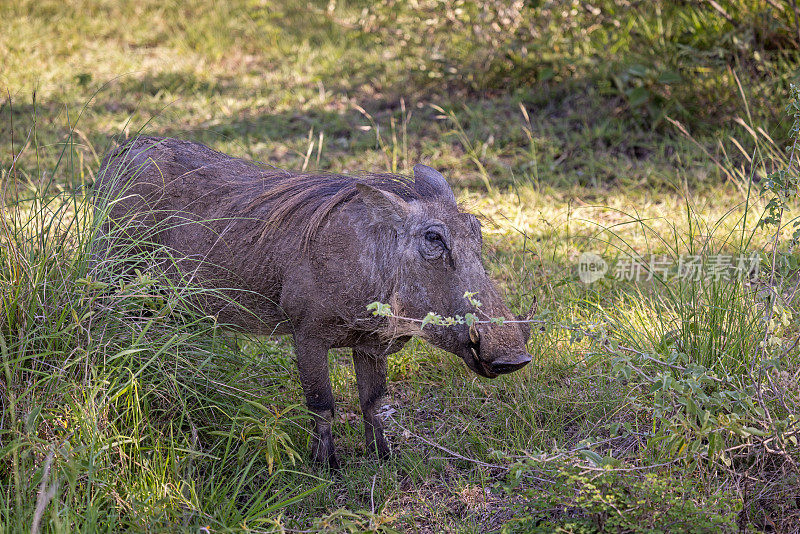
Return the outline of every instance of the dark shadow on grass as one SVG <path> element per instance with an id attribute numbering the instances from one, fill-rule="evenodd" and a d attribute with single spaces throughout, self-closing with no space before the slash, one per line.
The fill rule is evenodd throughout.
<path id="1" fill-rule="evenodd" d="M 357 160 L 374 161 L 374 151 L 380 151 L 372 123 L 355 105 L 365 108 L 380 129 L 389 150 L 392 144 L 390 124 L 394 119 L 398 136 L 403 116 L 399 105 L 402 99 L 406 105 L 409 159 L 430 163 L 441 168 L 456 187 L 482 190 L 485 184 L 473 159 L 477 154 L 493 185 L 504 188 L 525 184 L 548 187 L 559 193 L 569 194 L 577 187 L 602 191 L 612 187 L 663 186 L 676 178 L 676 154 L 681 154 L 681 164 L 688 169 L 699 151 L 676 134 L 656 132 L 629 120 L 623 99 L 593 91 L 591 79 L 569 80 L 557 83 L 541 83 L 492 97 L 433 94 L 430 100 L 416 100 L 414 83 L 400 79 L 384 94 L 369 99 L 361 88 L 350 94 L 347 88 L 362 82 L 332 77 L 337 82 L 323 86 L 352 102 L 349 106 L 334 105 L 324 98 L 318 104 L 298 103 L 297 110 L 254 108 L 219 118 L 193 117 L 171 103 L 198 97 L 212 106 L 217 98 L 242 97 L 248 89 L 232 76 L 209 81 L 187 71 L 169 71 L 156 74 L 131 75 L 111 81 L 94 95 L 85 112 L 94 120 L 107 118 L 119 125 L 135 117 L 125 130 L 127 137 L 143 133 L 194 140 L 264 164 L 298 170 L 309 144 L 323 134 L 324 146 L 320 164 L 323 171 L 331 159 L 346 160 L 348 170 L 364 169 Z M 38 125 L 47 124 L 44 144 L 53 149 L 70 137 L 69 125 L 86 103 L 77 100 L 67 103 L 52 101 L 35 103 Z M 33 125 L 34 104 L 16 100 L 13 107 L 14 143 L 17 151 Z M 99 159 L 121 133 L 83 128 L 79 123 L 80 134 L 73 141 L 91 146 Z M 5 105 L 0 112 L 0 154 L 11 155 L 11 106 Z M 33 173 L 36 159 L 29 153 L 18 162 L 18 170 Z M 443 118 L 433 104 L 452 112 L 458 124 Z M 88 166 L 96 171 L 98 161 Z M 531 120 L 525 120 L 521 107 Z"/>

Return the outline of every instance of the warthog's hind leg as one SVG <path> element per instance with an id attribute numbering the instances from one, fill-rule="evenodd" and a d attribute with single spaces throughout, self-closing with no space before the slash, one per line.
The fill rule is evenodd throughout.
<path id="1" fill-rule="evenodd" d="M 363 416 L 365 429 L 365 439 L 367 451 L 375 453 L 381 458 L 386 458 L 390 456 L 390 448 L 385 438 L 382 419 L 376 413 L 385 394 L 386 388 L 386 377 L 387 357 L 382 355 L 377 356 L 361 350 L 353 349 L 353 357 L 361 408 Z"/>
<path id="2" fill-rule="evenodd" d="M 295 344 L 300 378 L 309 410 L 314 414 L 315 426 L 314 435 L 312 439 L 312 458 L 317 462 L 326 464 L 333 469 L 339 469 L 339 464 L 335 451 L 331 427 L 334 408 L 334 401 L 330 383 L 327 354 L 329 347 L 320 340 L 295 334 Z"/>

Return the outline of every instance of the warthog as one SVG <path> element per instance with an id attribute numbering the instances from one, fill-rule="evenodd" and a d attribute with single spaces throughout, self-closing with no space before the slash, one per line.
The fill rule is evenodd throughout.
<path id="1" fill-rule="evenodd" d="M 330 348 L 351 347 L 368 449 L 385 458 L 390 451 L 377 410 L 384 394 L 387 356 L 399 351 L 414 334 L 462 358 L 473 372 L 490 378 L 522 368 L 531 360 L 525 346 L 531 330 L 525 322 L 430 325 L 421 328 L 419 320 L 432 311 L 449 318 L 470 313 L 516 321 L 486 273 L 481 260 L 481 225 L 474 215 L 460 211 L 451 188 L 440 173 L 424 165 L 415 166 L 413 179 L 391 174 L 368 173 L 355 176 L 290 172 L 264 167 L 211 150 L 202 144 L 167 138 L 139 137 L 108 153 L 96 181 L 95 206 L 109 206 L 103 231 L 143 237 L 174 259 L 175 272 L 227 298 L 204 298 L 203 309 L 231 327 L 258 334 L 292 334 L 300 377 L 308 408 L 315 416 L 312 458 L 338 468 L 331 430 L 334 402 L 330 384 L 327 355 Z M 376 316 L 366 308 L 375 301 L 391 304 L 394 317 Z M 483 305 L 478 309 L 465 293 L 474 292 Z"/>

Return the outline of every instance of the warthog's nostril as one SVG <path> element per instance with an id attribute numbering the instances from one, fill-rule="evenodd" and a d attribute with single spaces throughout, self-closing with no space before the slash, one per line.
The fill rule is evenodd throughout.
<path id="1" fill-rule="evenodd" d="M 498 374 L 503 374 L 515 371 L 525 366 L 532 360 L 529 354 L 524 354 L 512 361 L 508 361 L 492 362 L 491 367 L 491 371 Z"/>

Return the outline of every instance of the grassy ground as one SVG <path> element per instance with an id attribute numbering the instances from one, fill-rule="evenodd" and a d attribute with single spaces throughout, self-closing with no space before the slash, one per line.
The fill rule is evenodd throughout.
<path id="1" fill-rule="evenodd" d="M 728 2 L 718 10 L 704 3 L 555 3 L 389 2 L 39 2 L 0 4 L 0 81 L 8 91 L 0 113 L 0 149 L 6 205 L 3 221 L 0 400 L 0 522 L 2 530 L 375 531 L 669 531 L 797 530 L 798 511 L 796 257 L 789 247 L 792 227 L 784 227 L 774 256 L 773 227 L 756 227 L 775 191 L 787 191 L 783 225 L 796 213 L 796 181 L 770 182 L 769 173 L 790 166 L 789 82 L 796 81 L 797 37 L 790 3 Z M 365 453 L 352 365 L 346 352 L 330 355 L 338 413 L 335 431 L 345 468 L 336 476 L 308 463 L 309 424 L 287 340 L 231 338 L 193 310 L 184 296 L 197 288 L 175 287 L 149 272 L 110 293 L 96 280 L 115 273 L 113 262 L 97 267 L 87 261 L 93 223 L 83 195 L 112 139 L 141 132 L 197 139 L 223 151 L 292 169 L 387 169 L 405 173 L 419 160 L 444 170 L 465 206 L 485 217 L 486 263 L 517 310 L 539 299 L 538 330 L 531 339 L 532 365 L 493 382 L 471 375 L 457 358 L 415 341 L 390 360 L 386 426 L 397 455 L 379 466 Z M 702 282 L 674 277 L 681 256 L 699 257 L 708 270 L 715 256 L 746 257 L 760 253 L 760 276 Z M 613 275 L 629 254 L 666 259 L 670 270 L 631 283 Z M 600 254 L 612 267 L 606 277 L 588 286 L 578 280 L 576 263 L 586 250 Z"/>

